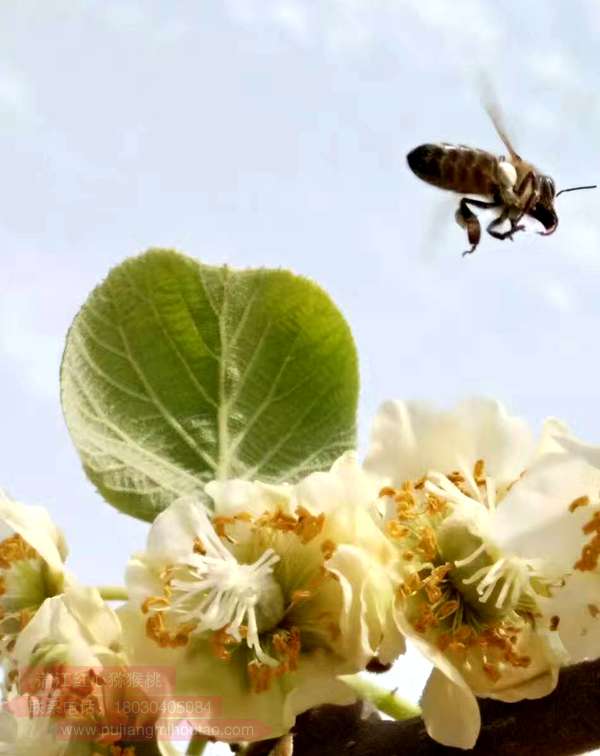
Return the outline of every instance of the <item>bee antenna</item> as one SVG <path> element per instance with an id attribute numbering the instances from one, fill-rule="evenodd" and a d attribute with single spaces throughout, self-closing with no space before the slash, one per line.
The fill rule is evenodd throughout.
<path id="1" fill-rule="evenodd" d="M 563 193 L 569 192 L 586 189 L 592 189 L 597 188 L 597 185 L 588 185 L 584 186 L 580 186 L 563 189 L 558 192 L 555 196 L 556 197 Z"/>

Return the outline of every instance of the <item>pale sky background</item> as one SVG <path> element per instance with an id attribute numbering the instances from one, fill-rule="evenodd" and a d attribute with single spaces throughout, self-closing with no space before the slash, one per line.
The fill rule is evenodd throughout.
<path id="1" fill-rule="evenodd" d="M 386 398 L 425 398 L 445 405 L 475 392 L 496 396 L 537 427 L 546 415 L 560 416 L 587 440 L 600 443 L 598 335 L 600 331 L 600 192 L 583 192 L 559 198 L 560 228 L 552 238 L 521 234 L 513 244 L 485 237 L 476 255 L 463 260 L 464 233 L 454 222 L 455 199 L 418 181 L 407 168 L 404 154 L 423 141 L 454 141 L 503 152 L 479 100 L 475 81 L 482 72 L 493 81 L 517 149 L 562 187 L 600 181 L 600 0 L 320 0 L 156 0 L 152 1 L 6 0 L 0 6 L 0 252 L 2 263 L 0 306 L 0 484 L 21 501 L 45 504 L 70 541 L 72 571 L 91 584 L 119 582 L 128 553 L 143 546 L 147 528 L 104 505 L 84 476 L 61 417 L 58 372 L 66 329 L 90 290 L 117 262 L 150 246 L 172 246 L 206 262 L 242 266 L 283 266 L 315 279 L 331 293 L 353 327 L 361 360 L 361 441 L 363 448 L 375 408 Z M 393 676 L 403 693 L 417 698 L 425 667 L 409 660 Z"/>

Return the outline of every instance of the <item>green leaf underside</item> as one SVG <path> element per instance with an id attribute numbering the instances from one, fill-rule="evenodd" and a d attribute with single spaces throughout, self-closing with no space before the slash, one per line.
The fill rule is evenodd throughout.
<path id="1" fill-rule="evenodd" d="M 179 496 L 201 491 L 205 482 L 217 478 L 259 479 L 271 482 L 292 481 L 309 472 L 327 468 L 335 458 L 354 444 L 358 381 L 356 353 L 350 330 L 328 295 L 311 282 L 284 270 L 243 270 L 206 266 L 172 251 L 153 250 L 120 264 L 92 294 L 76 317 L 68 335 L 61 372 L 62 403 L 66 421 L 88 476 L 107 500 L 122 511 L 148 521 Z"/>

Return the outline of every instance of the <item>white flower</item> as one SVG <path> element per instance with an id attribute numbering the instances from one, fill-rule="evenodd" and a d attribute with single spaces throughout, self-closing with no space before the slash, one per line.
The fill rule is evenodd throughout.
<path id="1" fill-rule="evenodd" d="M 574 637 L 585 631 L 583 624 L 571 628 L 569 612 L 582 604 L 569 589 L 571 574 L 584 545 L 582 503 L 597 498 L 600 487 L 600 472 L 560 447 L 556 439 L 566 432 L 557 422 L 548 422 L 537 449 L 524 422 L 508 416 L 499 403 L 478 398 L 461 404 L 454 411 L 438 412 L 422 403 L 387 402 L 375 422 L 371 450 L 364 465 L 388 480 L 381 493 L 386 509 L 386 531 L 398 549 L 404 576 L 399 586 L 400 624 L 435 666 L 422 698 L 423 715 L 429 734 L 446 745 L 465 748 L 473 747 L 481 725 L 475 696 L 511 701 L 544 696 L 555 687 L 559 668 L 575 650 Z"/>
<path id="2" fill-rule="evenodd" d="M 64 539 L 44 508 L 37 506 L 30 506 L 11 500 L 0 489 L 0 654 L 9 655 L 19 634 L 47 597 L 57 595 L 63 591 L 67 577 L 64 568 L 67 551 Z"/>
<path id="3" fill-rule="evenodd" d="M 583 496 L 572 503 L 566 528 L 561 521 L 552 536 L 560 540 L 573 563 L 573 574 L 557 597 L 555 610 L 561 617 L 561 634 L 573 662 L 600 658 L 600 513 L 599 490 L 592 490 L 589 497 Z M 571 436 L 564 430 L 555 434 L 555 440 L 566 452 L 577 456 L 593 467 L 595 480 L 596 471 L 600 470 L 600 446 L 589 445 Z M 583 535 L 584 544 L 580 543 Z"/>
<path id="4" fill-rule="evenodd" d="M 60 705 L 60 691 L 50 689 L 41 695 L 33 696 L 27 694 L 11 698 L 0 710 L 0 756 L 135 756 L 135 746 L 116 746 L 112 743 L 91 741 L 89 735 L 84 734 L 79 737 L 69 737 L 69 731 L 61 721 L 58 712 Z M 166 743 L 157 743 L 158 751 L 165 756 L 173 756 L 179 752 L 172 749 Z"/>
<path id="5" fill-rule="evenodd" d="M 56 692 L 53 696 L 41 698 L 27 695 L 14 698 L 2 707 L 0 714 L 0 754 L 8 756 L 38 756 L 42 754 L 46 756 L 66 756 L 69 744 L 66 740 L 58 738 L 55 724 L 52 719 L 53 710 L 57 697 Z"/>
<path id="6" fill-rule="evenodd" d="M 128 670 L 129 661 L 123 649 L 121 623 L 115 612 L 104 603 L 96 589 L 71 586 L 63 595 L 47 599 L 20 635 L 15 646 L 15 658 L 18 664 L 18 674 L 13 687 L 13 694 L 20 694 L 16 702 L 23 702 L 28 696 L 45 702 L 52 701 L 50 724 L 56 734 L 56 754 L 63 754 L 58 745 L 67 745 L 66 756 L 80 756 L 121 753 L 119 749 L 111 750 L 110 745 L 120 743 L 121 727 L 139 724 L 139 709 L 133 711 L 133 718 L 121 704 L 135 696 L 139 704 L 146 691 L 135 689 L 135 678 Z M 25 727 L 22 706 L 17 711 L 17 727 Z M 44 726 L 33 717 L 31 728 Z"/>
<path id="7" fill-rule="evenodd" d="M 297 485 L 271 486 L 243 481 L 212 482 L 205 488 L 215 505 L 214 515 L 208 515 L 199 500 L 179 499 L 156 519 L 149 535 L 147 551 L 130 562 L 127 578 L 131 605 L 121 616 L 139 656 L 152 658 L 157 649 L 177 649 L 177 693 L 218 696 L 222 709 L 220 716 L 257 723 L 255 739 L 278 736 L 290 729 L 298 712 L 323 703 L 348 703 L 354 695 L 336 676 L 360 671 L 375 655 L 387 661 L 404 649 L 394 621 L 392 568 L 396 553 L 374 519 L 379 485 L 363 472 L 352 454 L 342 457 L 329 472 L 312 474 Z M 146 643 L 132 629 L 141 616 L 145 614 Z"/>
<path id="8" fill-rule="evenodd" d="M 121 625 L 118 616 L 102 599 L 96 589 L 75 586 L 67 589 L 64 594 L 46 600 L 27 627 L 21 632 L 15 646 L 15 658 L 21 670 L 29 666 L 64 665 L 77 667 L 98 668 L 106 665 L 113 666 L 126 664 L 127 660 L 122 648 Z"/>

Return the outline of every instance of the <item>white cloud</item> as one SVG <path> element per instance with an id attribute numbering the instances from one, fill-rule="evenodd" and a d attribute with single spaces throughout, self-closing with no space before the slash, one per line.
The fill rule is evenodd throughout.
<path id="1" fill-rule="evenodd" d="M 164 17 L 139 3 L 118 1 L 100 4 L 96 11 L 101 20 L 115 31 L 130 33 L 154 43 L 163 44 L 170 44 L 179 41 L 190 29 L 190 24 L 180 16 L 172 15 Z"/>
<path id="2" fill-rule="evenodd" d="M 16 119 L 28 118 L 32 116 L 34 111 L 33 102 L 33 94 L 30 86 L 25 76 L 18 72 L 14 71 L 5 70 L 0 73 L 0 118 L 8 116 Z"/>
<path id="3" fill-rule="evenodd" d="M 19 291 L 5 291 L 0 301 L 0 353 L 4 370 L 9 369 L 20 377 L 37 396 L 56 401 L 58 393 L 58 369 L 62 346 L 61 340 L 44 331 L 44 322 L 37 310 L 31 307 L 31 301 L 27 295 L 27 289 Z"/>
<path id="4" fill-rule="evenodd" d="M 59 368 L 67 329 L 89 285 L 83 282 L 80 271 L 64 266 L 48 270 L 48 252 L 31 249 L 19 239 L 11 237 L 6 231 L 0 229 L 1 248 L 11 250 L 12 262 L 3 280 L 2 296 L 0 300 L 0 363 L 7 374 L 12 374 L 36 396 L 44 400 L 50 400 L 56 405 L 59 390 Z"/>
<path id="5" fill-rule="evenodd" d="M 588 27 L 592 32 L 596 34 L 600 33 L 600 6 L 596 0 L 582 0 L 583 4 L 584 13 L 586 17 Z"/>
<path id="6" fill-rule="evenodd" d="M 255 25 L 268 21 L 273 22 L 302 42 L 306 41 L 309 28 L 308 19 L 314 20 L 314 32 L 326 47 L 337 52 L 365 50 L 385 37 L 390 35 L 404 41 L 415 25 L 439 35 L 440 41 L 460 59 L 465 55 L 471 63 L 474 55 L 477 60 L 487 60 L 500 46 L 504 31 L 503 19 L 490 6 L 481 0 L 464 0 L 449 7 L 447 0 L 323 0 L 319 5 L 303 0 L 226 0 L 225 6 L 230 17 L 234 22 L 245 25 Z M 421 55 L 423 51 L 421 47 L 412 50 L 414 54 Z"/>
<path id="7" fill-rule="evenodd" d="M 540 283 L 540 293 L 544 300 L 553 308 L 563 314 L 572 311 L 574 302 L 571 290 L 566 285 L 559 281 L 548 281 Z"/>
<path id="8" fill-rule="evenodd" d="M 576 64 L 571 55 L 564 51 L 553 49 L 536 50 L 526 60 L 530 70 L 533 74 L 541 83 L 549 85 L 566 85 L 570 87 L 579 79 L 579 72 L 580 68 Z"/>
<path id="9" fill-rule="evenodd" d="M 503 35 L 504 24 L 501 17 L 494 11 L 492 6 L 479 0 L 462 0 L 451 5 L 445 0 L 329 0 L 324 4 L 328 9 L 328 19 L 330 26 L 329 38 L 335 48 L 376 44 L 382 33 L 403 38 L 413 26 L 422 26 L 422 30 L 414 29 L 415 35 L 424 30 L 439 36 L 439 41 L 460 60 L 465 56 L 470 65 L 488 59 L 499 48 Z M 423 55 L 423 47 L 413 49 L 417 55 Z"/>
<path id="10" fill-rule="evenodd" d="M 297 0 L 285 0 L 276 4 L 273 9 L 273 20 L 289 33 L 292 38 L 299 42 L 306 42 L 308 35 L 308 14 L 305 6 Z"/>
<path id="11" fill-rule="evenodd" d="M 146 25 L 147 19 L 146 13 L 141 6 L 133 3 L 119 2 L 113 2 L 109 3 L 104 3 L 102 7 L 102 13 L 106 21 L 117 30 L 137 30 Z"/>
<path id="12" fill-rule="evenodd" d="M 491 5 L 484 3 L 479 0 L 464 0 L 460 2 L 456 2 L 450 6 L 447 0 L 404 0 L 398 4 L 411 9 L 424 25 L 440 31 L 449 38 L 454 38 L 464 44 L 471 38 L 473 42 L 482 47 L 487 47 L 497 44 L 500 40 L 503 25 L 497 14 L 491 10 Z"/>
<path id="13" fill-rule="evenodd" d="M 597 223 L 589 219 L 594 217 L 595 210 L 590 209 L 588 220 L 583 215 L 583 208 L 571 217 L 569 229 L 569 242 L 564 248 L 564 253 L 569 260 L 579 262 L 583 267 L 597 269 L 600 264 L 600 229 Z"/>
<path id="14" fill-rule="evenodd" d="M 252 0 L 225 0 L 224 5 L 227 13 L 232 21 L 241 25 L 248 25 L 256 22 L 260 16 L 256 3 Z M 263 9 L 268 4 L 264 3 Z"/>

